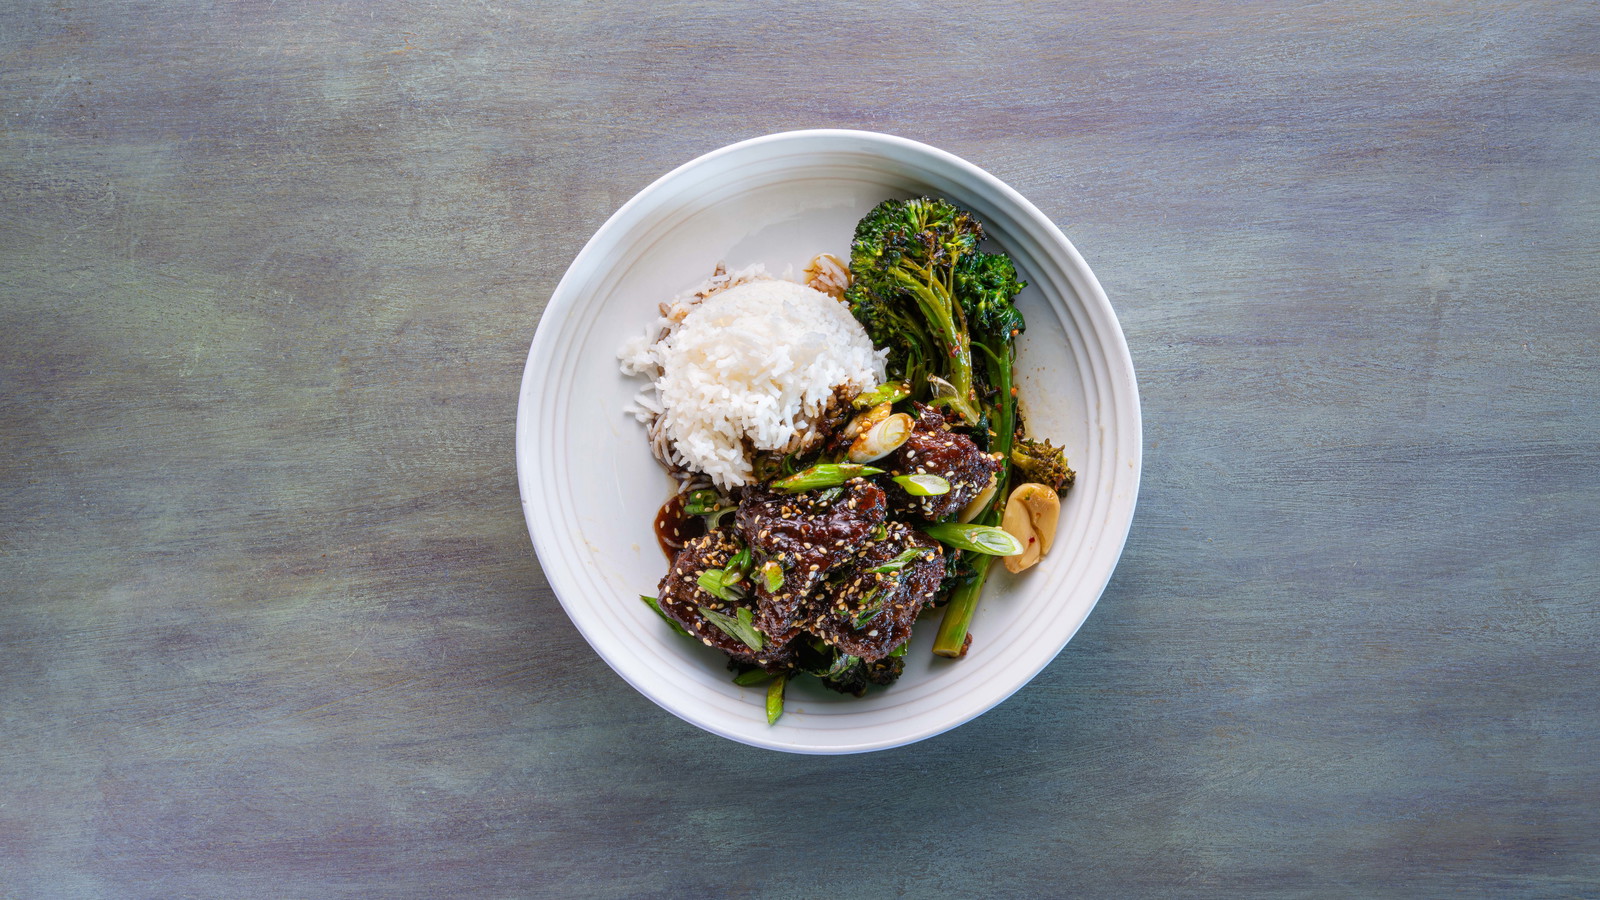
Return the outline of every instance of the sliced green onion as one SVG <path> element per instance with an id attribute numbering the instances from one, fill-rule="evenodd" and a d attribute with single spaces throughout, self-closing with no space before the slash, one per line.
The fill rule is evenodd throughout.
<path id="1" fill-rule="evenodd" d="M 835 679 L 847 673 L 860 662 L 859 658 L 848 654 L 840 653 L 830 666 L 820 677 L 827 679 Z"/>
<path id="2" fill-rule="evenodd" d="M 931 387 L 932 396 L 931 404 L 937 406 L 947 406 L 958 411 L 957 403 L 961 398 L 961 392 L 949 381 L 936 375 L 930 374 L 927 379 Z"/>
<path id="3" fill-rule="evenodd" d="M 765 588 L 769 594 L 775 594 L 782 589 L 784 582 L 784 573 L 781 564 L 776 560 L 769 560 L 761 567 L 760 572 Z"/>
<path id="4" fill-rule="evenodd" d="M 908 637 L 908 640 L 891 651 L 888 655 L 891 658 L 903 657 L 909 648 L 910 641 Z"/>
<path id="5" fill-rule="evenodd" d="M 702 573 L 696 580 L 700 587 L 717 598 L 729 602 L 733 602 L 743 598 L 745 592 L 736 585 L 737 578 L 730 580 L 728 573 L 724 570 L 713 569 Z"/>
<path id="6" fill-rule="evenodd" d="M 786 676 L 780 674 L 775 677 L 768 687 L 766 699 L 766 713 L 769 726 L 776 722 L 783 712 Z"/>
<path id="7" fill-rule="evenodd" d="M 666 614 L 660 605 L 657 598 L 646 595 L 640 595 L 640 599 L 673 628 L 675 632 L 686 637 L 692 637 L 688 631 L 679 623 Z"/>
<path id="8" fill-rule="evenodd" d="M 907 494 L 917 497 L 937 496 L 948 493 L 951 488 L 949 481 L 941 476 L 929 474 L 912 474 L 908 475 L 895 476 L 892 480 L 903 488 Z"/>
<path id="9" fill-rule="evenodd" d="M 841 463 L 824 463 L 815 465 L 794 475 L 772 482 L 771 487 L 775 490 L 792 493 L 839 486 L 854 478 L 872 475 L 881 474 L 884 470 L 863 464 Z"/>
<path id="10" fill-rule="evenodd" d="M 742 580 L 749 572 L 753 564 L 751 549 L 747 546 L 742 548 L 730 558 L 729 563 L 722 569 L 725 583 L 732 584 Z"/>
<path id="11" fill-rule="evenodd" d="M 836 500 L 844 494 L 846 489 L 842 485 L 823 490 L 812 499 L 816 506 L 825 506 L 833 504 Z"/>
<path id="12" fill-rule="evenodd" d="M 873 573 L 882 574 L 898 572 L 918 559 L 937 552 L 932 547 L 912 547 L 902 552 L 888 562 L 866 571 Z"/>
<path id="13" fill-rule="evenodd" d="M 881 587 L 868 594 L 862 601 L 863 605 L 852 618 L 853 627 L 860 628 L 867 624 L 882 611 L 885 602 L 880 598 L 885 590 Z"/>
<path id="14" fill-rule="evenodd" d="M 711 515 L 730 506 L 724 503 L 719 493 L 713 489 L 702 489 L 689 492 L 683 506 L 683 510 L 686 514 L 695 515 Z"/>
<path id="15" fill-rule="evenodd" d="M 734 677 L 733 681 L 736 685 L 747 687 L 762 684 L 774 677 L 773 673 L 758 668 L 742 672 Z"/>
<path id="16" fill-rule="evenodd" d="M 942 523 L 922 527 L 924 533 L 946 545 L 961 549 L 994 556 L 1010 556 L 1022 554 L 1024 548 L 1017 538 L 1000 528 L 974 524 Z"/>
<path id="17" fill-rule="evenodd" d="M 761 651 L 764 646 L 763 635 L 752 625 L 753 617 L 747 608 L 738 608 L 736 618 L 702 606 L 699 610 L 711 623 L 726 634 L 740 641 L 755 651 Z"/>
<path id="18" fill-rule="evenodd" d="M 852 623 L 855 628 L 861 628 L 868 624 L 883 610 L 883 603 L 879 603 L 861 610 L 852 618 Z"/>
<path id="19" fill-rule="evenodd" d="M 903 382 L 891 382 L 880 385 L 872 390 L 860 394 L 851 402 L 856 409 L 864 409 L 872 407 L 884 402 L 897 403 L 911 395 L 910 385 Z"/>

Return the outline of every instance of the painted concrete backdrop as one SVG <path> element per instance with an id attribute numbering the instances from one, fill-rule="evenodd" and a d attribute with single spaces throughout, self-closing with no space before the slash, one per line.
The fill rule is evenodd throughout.
<path id="1" fill-rule="evenodd" d="M 1600 306 L 1600 12 L 1590 3 L 920 3 L 66 2 L 0 8 L 0 897 L 527 897 L 1600 896 Z M 1122 321 L 1140 377 L 1146 435 L 1143 491 L 1123 561 L 1095 612 L 1065 652 L 1014 698 L 963 728 L 908 748 L 853 758 L 798 758 L 733 745 L 670 717 L 616 678 L 572 628 L 540 573 L 519 509 L 511 442 L 519 373 L 546 299 L 585 239 L 632 194 L 664 171 L 731 140 L 816 125 L 884 130 L 940 145 L 995 172 L 1060 224 L 1101 278 Z"/>

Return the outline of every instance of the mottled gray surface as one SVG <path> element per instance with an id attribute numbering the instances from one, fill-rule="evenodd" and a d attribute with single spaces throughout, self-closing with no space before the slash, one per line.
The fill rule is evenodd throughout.
<path id="1" fill-rule="evenodd" d="M 0 897 L 172 897 L 1600 895 L 1600 512 L 1600 176 L 1600 15 L 1587 3 L 1019 4 L 1003 13 L 946 5 L 385 3 L 7 3 L 0 27 Z M 568 623 L 539 571 L 519 512 L 511 449 L 517 378 L 544 301 L 587 236 L 635 191 L 672 166 L 735 139 L 808 125 L 874 128 L 932 142 L 989 168 L 1059 222 L 1096 270 L 1121 316 L 1140 376 L 1146 433 L 1145 483 L 1126 554 L 1099 607 L 1070 647 L 1025 690 L 975 723 L 909 748 L 850 758 L 801 758 L 750 749 L 705 734 L 654 707 L 610 672 Z"/>

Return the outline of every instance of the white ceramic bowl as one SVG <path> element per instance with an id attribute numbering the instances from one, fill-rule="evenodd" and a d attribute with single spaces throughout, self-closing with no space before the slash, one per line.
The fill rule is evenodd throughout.
<path id="1" fill-rule="evenodd" d="M 1141 470 L 1141 423 L 1135 375 L 1122 332 L 1100 284 L 1058 228 L 1018 193 L 980 168 L 928 145 L 867 131 L 817 130 L 776 134 L 732 144 L 674 169 L 627 202 L 591 238 L 559 283 L 538 326 L 524 374 L 518 411 L 516 453 L 523 508 L 543 570 L 570 618 L 602 658 L 636 689 L 667 710 L 711 732 L 746 744 L 800 753 L 851 753 L 899 746 L 941 733 L 981 714 L 1023 686 L 1061 651 L 1091 611 L 1114 569 L 1130 527 Z M 939 195 L 976 213 L 990 235 L 986 247 L 1010 252 L 1028 286 L 1017 301 L 1029 324 L 1019 343 L 1019 387 L 1031 433 L 1065 445 L 1078 482 L 1065 499 L 1056 544 L 1041 565 L 1016 577 L 995 566 L 974 619 L 972 651 L 959 662 L 931 655 L 937 612 L 919 622 L 902 679 L 861 699 L 825 691 L 806 678 L 791 684 L 784 716 L 771 727 L 764 718 L 764 691 L 732 685 L 724 656 L 673 633 L 637 596 L 654 593 L 667 565 L 652 532 L 653 515 L 674 485 L 650 454 L 642 427 L 622 411 L 643 382 L 619 374 L 616 350 L 652 322 L 658 303 L 704 279 L 719 260 L 736 267 L 763 262 L 773 274 L 798 273 L 813 255 L 827 250 L 846 260 L 855 222 L 883 198 Z"/>

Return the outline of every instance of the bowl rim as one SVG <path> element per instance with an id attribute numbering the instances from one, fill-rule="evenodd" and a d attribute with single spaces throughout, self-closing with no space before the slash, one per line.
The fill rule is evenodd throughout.
<path id="1" fill-rule="evenodd" d="M 547 300 L 531 341 L 520 384 L 515 429 L 515 452 L 519 493 L 527 529 L 546 579 L 569 619 L 613 672 L 661 708 L 699 728 L 746 745 L 792 753 L 826 755 L 858 753 L 903 746 L 933 737 L 978 718 L 1026 686 L 1065 649 L 1097 604 L 1121 559 L 1134 517 L 1142 471 L 1142 411 L 1132 359 L 1121 324 L 1096 276 L 1065 234 L 1030 201 L 993 174 L 949 152 L 916 140 L 876 131 L 825 128 L 782 131 L 737 141 L 700 155 L 669 170 L 638 191 L 604 221 L 569 264 Z M 634 211 L 681 176 L 724 158 L 770 144 L 833 138 L 855 142 L 851 149 L 872 148 L 886 156 L 905 154 L 928 157 L 1000 197 L 1033 230 L 1035 238 L 1061 252 L 1082 305 L 1091 308 L 1110 326 L 1100 338 L 1111 380 L 1126 382 L 1127 391 L 1117 393 L 1119 415 L 1126 416 L 1119 448 L 1132 469 L 1121 528 L 1100 531 L 1111 561 L 1083 614 L 1055 652 L 976 709 L 947 721 L 889 738 L 821 746 L 775 739 L 763 740 L 728 731 L 669 704 L 647 684 L 638 683 L 584 627 L 558 583 L 567 580 L 559 566 L 553 572 L 545 560 L 530 492 L 535 486 L 527 421 L 540 392 L 532 389 L 536 363 L 556 339 L 557 322 L 564 321 L 577 302 L 581 284 L 589 279 L 590 261 L 610 240 L 612 232 L 631 226 Z"/>

